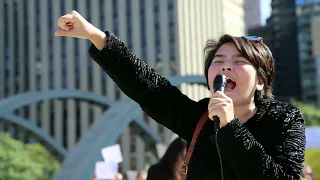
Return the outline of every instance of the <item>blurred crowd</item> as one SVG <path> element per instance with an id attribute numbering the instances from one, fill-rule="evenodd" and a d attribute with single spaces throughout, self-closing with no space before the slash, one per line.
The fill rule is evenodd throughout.
<path id="1" fill-rule="evenodd" d="M 152 165 L 149 169 L 148 172 L 142 171 L 137 174 L 136 179 L 137 180 L 162 180 L 166 179 L 171 180 L 181 180 L 180 167 L 183 165 L 186 153 L 186 149 L 187 143 L 181 138 L 176 138 L 169 146 L 166 151 L 164 155 L 162 157 L 157 163 Z M 117 173 L 114 178 L 113 180 L 122 180 L 126 179 L 121 173 Z M 95 174 L 94 174 L 91 179 L 92 180 L 98 180 Z"/>
<path id="2" fill-rule="evenodd" d="M 181 180 L 181 178 L 180 167 L 183 165 L 186 154 L 186 150 L 187 144 L 182 138 L 176 138 L 169 146 L 166 151 L 162 158 L 155 164 L 150 167 L 148 171 L 149 172 L 142 171 L 138 173 L 135 180 L 165 180 L 163 179 L 170 180 Z M 305 164 L 303 170 L 301 174 L 301 180 L 314 180 L 314 175 L 312 170 L 310 166 L 306 164 Z M 117 173 L 114 178 L 113 180 L 122 180 L 127 179 L 121 173 Z M 97 179 L 96 179 L 95 175 L 93 175 L 91 180 L 99 180 Z"/>
<path id="3" fill-rule="evenodd" d="M 142 171 L 138 173 L 136 177 L 136 180 L 147 180 L 147 172 Z M 117 173 L 114 178 L 113 180 L 124 180 L 124 178 L 122 174 L 121 173 Z M 93 175 L 91 180 L 98 180 L 95 175 Z"/>

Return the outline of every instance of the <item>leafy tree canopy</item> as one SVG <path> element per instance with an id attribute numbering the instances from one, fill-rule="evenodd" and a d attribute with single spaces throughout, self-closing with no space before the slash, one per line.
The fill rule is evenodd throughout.
<path id="1" fill-rule="evenodd" d="M 318 109 L 315 105 L 309 104 L 305 104 L 305 103 L 293 100 L 291 102 L 292 106 L 293 105 L 300 109 L 306 121 L 306 125 L 309 126 L 320 126 L 320 109 Z"/>
<path id="2" fill-rule="evenodd" d="M 56 172 L 60 166 L 59 162 L 40 144 L 25 144 L 22 142 L 14 139 L 10 137 L 9 133 L 0 133 L 0 180 L 34 180 L 46 180 L 51 179 Z"/>

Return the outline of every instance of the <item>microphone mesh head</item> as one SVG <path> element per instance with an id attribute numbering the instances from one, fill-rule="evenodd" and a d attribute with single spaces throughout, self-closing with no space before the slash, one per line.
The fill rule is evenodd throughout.
<path id="1" fill-rule="evenodd" d="M 220 74 L 216 75 L 216 76 L 213 83 L 213 88 L 214 92 L 219 91 L 223 92 L 223 94 L 225 90 L 227 85 L 227 80 L 225 75 Z"/>
<path id="2" fill-rule="evenodd" d="M 214 84 L 223 84 L 221 85 L 225 87 L 226 85 L 226 76 L 222 74 L 218 74 L 218 76 L 217 74 L 214 80 Z"/>

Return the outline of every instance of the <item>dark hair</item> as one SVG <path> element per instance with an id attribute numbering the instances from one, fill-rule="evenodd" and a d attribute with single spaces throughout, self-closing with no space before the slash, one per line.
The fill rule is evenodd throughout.
<path id="1" fill-rule="evenodd" d="M 273 93 L 272 95 L 273 90 L 274 70 L 275 69 L 274 64 L 274 59 L 270 50 L 267 45 L 263 43 L 262 39 L 259 41 L 248 40 L 244 37 L 235 37 L 228 35 L 222 35 L 218 41 L 212 40 L 208 40 L 204 49 L 205 57 L 204 73 L 208 84 L 208 71 L 214 57 L 216 53 L 221 46 L 226 43 L 234 43 L 239 51 L 257 70 L 257 74 L 260 80 L 262 80 L 264 84 L 263 90 L 255 92 L 255 98 L 254 96 L 255 101 L 259 100 L 268 99 L 273 99 Z"/>
<path id="2" fill-rule="evenodd" d="M 172 174 L 172 178 L 174 175 L 173 173 L 176 165 L 176 163 L 180 155 L 182 155 L 187 145 L 186 141 L 181 138 L 178 137 L 170 144 L 166 151 L 164 155 L 159 161 L 157 164 L 159 166 L 163 168 L 163 170 L 167 169 L 169 174 Z"/>

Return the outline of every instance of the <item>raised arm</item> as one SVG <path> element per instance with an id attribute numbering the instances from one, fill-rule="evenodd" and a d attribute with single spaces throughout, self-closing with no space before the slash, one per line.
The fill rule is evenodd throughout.
<path id="1" fill-rule="evenodd" d="M 138 103 L 146 113 L 157 121 L 182 136 L 183 132 L 179 127 L 185 127 L 187 124 L 186 119 L 190 119 L 190 116 L 194 116 L 196 121 L 199 116 L 195 115 L 197 107 L 197 104 L 181 93 L 179 89 L 171 85 L 169 81 L 144 62 L 140 60 L 133 54 L 129 50 L 121 40 L 112 33 L 106 32 L 108 41 L 100 52 L 93 44 L 89 51 L 91 56 L 117 84 L 124 93 Z"/>
<path id="2" fill-rule="evenodd" d="M 89 51 L 91 56 L 113 80 L 120 88 L 124 93 L 138 103 L 147 114 L 161 124 L 183 137 L 191 135 L 195 126 L 196 122 L 200 116 L 198 109 L 197 103 L 193 101 L 181 93 L 179 89 L 171 85 L 167 79 L 158 74 L 155 70 L 139 59 L 132 53 L 129 50 L 121 40 L 113 34 L 108 32 L 105 33 L 94 27 L 82 17 L 79 13 L 72 11 L 72 12 L 60 18 L 57 25 L 62 29 L 56 32 L 56 36 L 68 36 L 89 39 L 93 43 Z M 185 120 L 191 118 L 195 120 L 193 122 Z"/>

